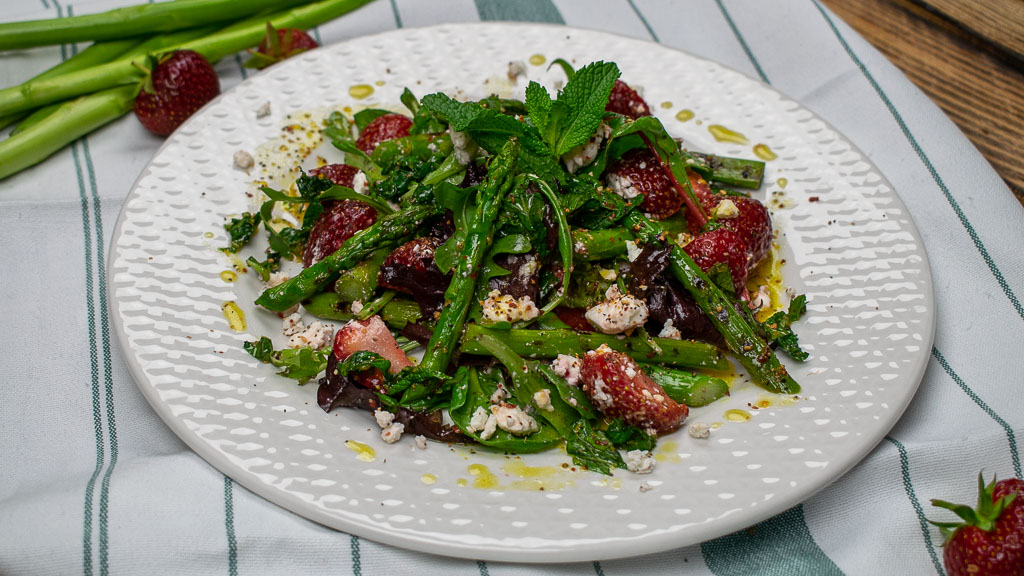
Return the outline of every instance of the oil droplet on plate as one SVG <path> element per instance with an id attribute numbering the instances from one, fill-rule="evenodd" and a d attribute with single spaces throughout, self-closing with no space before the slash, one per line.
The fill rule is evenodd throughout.
<path id="1" fill-rule="evenodd" d="M 356 453 L 356 459 L 366 462 L 373 462 L 376 456 L 375 451 L 371 446 L 354 440 L 349 440 L 344 443 L 349 449 Z"/>
<path id="2" fill-rule="evenodd" d="M 436 484 L 437 480 L 436 475 L 430 473 L 426 473 L 421 476 L 421 482 L 428 485 Z"/>
<path id="3" fill-rule="evenodd" d="M 743 134 L 732 130 L 721 125 L 714 124 L 708 126 L 708 130 L 715 139 L 716 141 L 725 142 L 729 142 L 739 144 L 746 144 L 750 142 Z"/>
<path id="4" fill-rule="evenodd" d="M 468 472 L 474 477 L 473 482 L 473 487 L 481 489 L 491 489 L 499 487 L 499 479 L 485 466 L 481 464 L 472 464 L 467 467 Z"/>
<path id="5" fill-rule="evenodd" d="M 787 187 L 788 182 L 787 178 L 783 177 L 779 177 L 777 181 L 778 186 L 783 189 Z"/>
<path id="6" fill-rule="evenodd" d="M 463 487 L 467 486 L 468 481 L 464 478 L 459 478 L 456 483 L 459 487 Z"/>
<path id="7" fill-rule="evenodd" d="M 385 81 L 381 80 L 377 80 L 374 84 L 379 87 L 383 86 L 385 85 Z"/>
<path id="8" fill-rule="evenodd" d="M 689 109 L 683 109 L 676 114 L 675 117 L 678 121 L 682 122 L 686 122 L 694 118 L 694 112 Z"/>
<path id="9" fill-rule="evenodd" d="M 673 104 L 669 101 L 665 101 L 660 103 L 660 107 L 664 109 L 668 109 L 672 108 Z"/>
<path id="10" fill-rule="evenodd" d="M 374 93 L 374 89 L 372 86 L 365 84 L 357 84 L 359 85 L 354 85 L 349 88 L 349 92 L 350 96 L 356 99 L 365 99 Z"/>
<path id="11" fill-rule="evenodd" d="M 731 409 L 724 412 L 724 417 L 728 420 L 734 422 L 743 422 L 748 421 L 751 417 L 750 413 L 744 410 L 736 409 Z"/>
<path id="12" fill-rule="evenodd" d="M 233 331 L 242 332 L 246 330 L 247 326 L 244 314 L 238 305 L 232 301 L 223 303 L 222 307 L 222 311 L 228 322 L 229 326 Z"/>
<path id="13" fill-rule="evenodd" d="M 682 461 L 678 453 L 678 443 L 674 441 L 664 441 L 657 444 L 654 455 L 656 461 L 661 462 L 680 462 Z"/>
<path id="14" fill-rule="evenodd" d="M 204 234 L 204 238 L 211 239 L 215 236 L 213 232 L 207 232 Z"/>
<path id="15" fill-rule="evenodd" d="M 756 156 L 761 159 L 765 161 L 769 161 L 774 160 L 778 157 L 767 145 L 763 144 L 758 144 L 753 147 L 753 151 Z"/>
<path id="16" fill-rule="evenodd" d="M 541 54 L 534 54 L 529 57 L 529 63 L 535 66 L 539 66 L 543 65 L 546 61 L 546 57 Z"/>
<path id="17" fill-rule="evenodd" d="M 231 283 L 237 281 L 238 275 L 234 271 L 230 270 L 225 270 L 220 273 L 220 278 L 225 282 Z"/>

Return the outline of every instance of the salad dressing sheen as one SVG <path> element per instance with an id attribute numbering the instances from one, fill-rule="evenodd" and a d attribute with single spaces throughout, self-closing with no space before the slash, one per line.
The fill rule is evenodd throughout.
<path id="1" fill-rule="evenodd" d="M 715 139 L 716 141 L 740 144 L 748 144 L 749 142 L 746 136 L 741 133 L 737 132 L 718 124 L 708 125 L 708 130 Z"/>
<path id="2" fill-rule="evenodd" d="M 233 301 L 223 303 L 222 307 L 222 311 L 226 319 L 231 330 L 238 332 L 243 332 L 247 329 L 247 325 L 244 314 L 240 307 Z"/>

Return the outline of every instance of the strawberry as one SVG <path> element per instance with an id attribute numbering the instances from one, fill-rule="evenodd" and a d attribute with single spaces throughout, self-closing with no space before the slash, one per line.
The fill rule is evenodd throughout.
<path id="1" fill-rule="evenodd" d="M 631 357 L 603 346 L 585 354 L 582 360 L 581 375 L 582 387 L 594 404 L 605 416 L 622 418 L 627 424 L 660 434 L 670 432 L 680 427 L 688 414 L 688 407 L 671 399 L 660 386 L 644 372 Z"/>
<path id="2" fill-rule="evenodd" d="M 648 105 L 639 95 L 636 91 L 620 80 L 616 80 L 614 84 L 607 104 L 605 110 L 611 112 L 621 114 L 632 119 L 651 115 Z"/>
<path id="3" fill-rule="evenodd" d="M 369 351 L 378 354 L 391 363 L 389 372 L 395 374 L 412 364 L 404 352 L 400 349 L 391 333 L 379 316 L 374 315 L 366 320 L 351 320 L 336 333 L 332 352 L 340 363 L 357 351 Z M 377 369 L 370 369 L 354 375 L 354 379 L 365 387 L 383 390 L 385 379 Z"/>
<path id="4" fill-rule="evenodd" d="M 261 69 L 276 63 L 307 50 L 319 47 L 318 43 L 304 31 L 295 28 L 275 29 L 268 21 L 267 26 L 267 34 L 258 46 L 255 52 L 250 50 L 251 58 L 245 63 L 245 67 Z"/>
<path id="5" fill-rule="evenodd" d="M 770 249 L 772 237 L 772 228 L 769 213 L 763 204 L 755 199 L 736 196 L 726 198 L 735 205 L 739 212 L 737 216 L 730 218 L 721 218 L 716 221 L 722 226 L 737 233 L 747 245 L 751 258 L 747 269 L 753 268 L 767 255 Z M 723 198 L 719 202 L 727 200 Z"/>
<path id="6" fill-rule="evenodd" d="M 408 136 L 412 123 L 410 119 L 400 114 L 385 114 L 374 119 L 362 129 L 355 145 L 369 155 L 381 142 Z"/>
<path id="7" fill-rule="evenodd" d="M 647 149 L 638 148 L 626 152 L 609 171 L 606 181 L 611 189 L 627 198 L 637 194 L 643 194 L 644 198 L 641 207 L 655 219 L 663 219 L 675 214 L 683 204 L 683 199 L 666 176 L 658 158 Z"/>
<path id="8" fill-rule="evenodd" d="M 330 206 L 319 216 L 310 232 L 308 241 L 304 250 L 303 261 L 307 268 L 337 250 L 347 240 L 358 232 L 372 225 L 376 220 L 377 215 L 376 210 L 364 203 L 356 200 L 345 199 L 334 203 Z"/>
<path id="9" fill-rule="evenodd" d="M 137 118 L 149 131 L 161 136 L 169 135 L 190 116 L 220 93 L 219 80 L 212 66 L 201 54 L 188 50 L 180 50 L 158 57 L 150 57 L 145 85 L 134 101 L 134 110 Z"/>
<path id="10" fill-rule="evenodd" d="M 994 480 L 986 486 L 980 473 L 978 480 L 979 490 L 977 509 L 933 499 L 931 504 L 955 512 L 964 522 L 931 522 L 939 527 L 946 538 L 944 554 L 944 562 L 949 576 L 985 575 L 990 576 L 1019 576 L 1024 574 L 1024 479 Z"/>
<path id="11" fill-rule="evenodd" d="M 354 178 L 358 171 L 355 167 L 343 164 L 331 164 L 312 169 L 307 173 L 311 176 L 325 178 L 337 185 L 352 188 L 354 183 Z"/>
<path id="12" fill-rule="evenodd" d="M 728 265 L 735 289 L 738 294 L 743 292 L 748 270 L 748 250 L 746 244 L 737 233 L 725 228 L 718 228 L 699 235 L 682 249 L 686 252 L 702 270 L 707 271 L 716 264 L 723 262 Z"/>
<path id="13" fill-rule="evenodd" d="M 434 260 L 435 249 L 443 243 L 435 237 L 422 237 L 410 241 L 398 247 L 384 260 L 378 275 L 378 284 L 385 288 L 412 295 L 426 315 L 441 310 L 444 300 L 444 294 L 450 283 L 450 277 L 440 270 Z"/>

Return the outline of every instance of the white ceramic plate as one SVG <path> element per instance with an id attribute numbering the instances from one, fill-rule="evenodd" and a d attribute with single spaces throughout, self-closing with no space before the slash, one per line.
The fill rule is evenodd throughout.
<path id="1" fill-rule="evenodd" d="M 720 65 L 654 44 L 597 32 L 533 25 L 481 24 L 402 30 L 364 38 L 307 53 L 274 67 L 221 96 L 186 123 L 165 144 L 139 178 L 119 217 L 110 255 L 111 304 L 119 338 L 140 389 L 167 424 L 202 457 L 236 481 L 274 503 L 317 522 L 378 541 L 434 553 L 489 560 L 536 562 L 606 559 L 661 551 L 727 534 L 784 511 L 835 480 L 865 456 L 896 422 L 920 383 L 933 336 L 934 308 L 930 274 L 922 242 L 903 203 L 875 167 L 842 136 L 802 106 L 757 82 Z M 280 135 L 285 114 L 325 107 L 395 106 L 405 85 L 419 95 L 439 90 L 480 98 L 495 90 L 524 90 L 526 78 L 510 86 L 506 77 L 508 61 L 527 61 L 528 75 L 551 86 L 562 74 L 540 64 L 540 56 L 583 64 L 598 59 L 617 61 L 627 82 L 641 87 L 654 112 L 693 149 L 751 158 L 753 144 L 767 144 L 779 157 L 767 163 L 766 183 L 759 195 L 773 203 L 787 285 L 809 297 L 808 316 L 797 325 L 801 340 L 813 357 L 804 364 L 787 363 L 805 390 L 798 401 L 783 401 L 745 383 L 727 400 L 692 412 L 691 421 L 721 423 L 708 440 L 694 440 L 681 431 L 660 441 L 656 472 L 642 476 L 619 471 L 613 478 L 560 468 L 569 458 L 561 451 L 516 458 L 435 443 L 418 451 L 410 438 L 385 446 L 369 414 L 344 409 L 327 415 L 315 405 L 316 384 L 300 387 L 249 357 L 240 344 L 264 334 L 280 336 L 280 320 L 252 306 L 259 285 L 251 277 L 233 285 L 220 278 L 231 262 L 215 248 L 225 245 L 224 216 L 248 210 L 252 178 L 232 167 L 232 155 Z M 227 301 L 237 301 L 250 321 L 248 333 L 231 332 L 220 307 Z M 746 135 L 748 145 L 717 142 L 707 128 L 719 124 Z M 367 463 L 345 443 L 351 440 L 372 446 L 377 456 Z M 374 86 L 372 96 L 356 101 L 348 88 L 357 85 Z M 731 421 L 724 414 L 730 408 L 750 412 L 750 421 Z M 256 109 L 271 101 L 271 116 L 256 120 Z M 685 108 L 695 115 L 685 123 L 675 116 Z"/>

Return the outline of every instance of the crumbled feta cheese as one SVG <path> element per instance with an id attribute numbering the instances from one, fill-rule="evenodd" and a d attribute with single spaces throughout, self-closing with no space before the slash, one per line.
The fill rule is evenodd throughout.
<path id="1" fill-rule="evenodd" d="M 478 407 L 472 415 L 468 426 L 467 427 L 467 431 L 472 433 L 484 429 L 485 426 L 490 415 L 489 411 L 483 407 Z"/>
<path id="2" fill-rule="evenodd" d="M 768 287 L 765 285 L 760 285 L 757 292 L 750 300 L 748 306 L 753 312 L 757 312 L 763 308 L 771 305 L 771 298 Z"/>
<path id="3" fill-rule="evenodd" d="M 603 412 L 614 406 L 614 398 L 605 390 L 605 381 L 600 377 L 596 377 L 593 382 L 593 385 L 590 391 L 590 398 L 596 407 Z"/>
<path id="4" fill-rule="evenodd" d="M 248 152 L 244 150 L 237 150 L 233 156 L 233 160 L 235 168 L 248 172 L 254 165 L 255 161 L 252 155 Z"/>
<path id="5" fill-rule="evenodd" d="M 689 436 L 696 439 L 707 439 L 710 435 L 710 428 L 707 424 L 700 422 L 694 422 L 689 425 L 688 430 Z"/>
<path id="6" fill-rule="evenodd" d="M 382 430 L 381 437 L 385 443 L 392 444 L 399 440 L 404 432 L 404 424 L 400 423 L 393 423 Z"/>
<path id="7" fill-rule="evenodd" d="M 580 241 L 576 241 L 574 245 L 574 251 L 577 253 L 581 254 L 585 254 L 587 250 L 586 251 L 586 246 Z"/>
<path id="8" fill-rule="evenodd" d="M 355 192 L 366 194 L 369 190 L 369 185 L 366 174 L 360 170 L 353 177 L 353 181 L 352 188 Z"/>
<path id="9" fill-rule="evenodd" d="M 363 303 L 359 300 L 355 300 L 350 304 L 350 309 L 353 314 L 359 314 L 364 307 Z"/>
<path id="10" fill-rule="evenodd" d="M 491 406 L 491 414 L 495 417 L 496 421 L 497 427 L 514 435 L 523 436 L 539 431 L 539 426 L 536 420 L 525 412 L 518 406 L 511 404 L 504 403 Z"/>
<path id="11" fill-rule="evenodd" d="M 612 269 L 600 269 L 599 273 L 602 278 L 606 280 L 613 281 L 617 279 L 617 272 Z"/>
<path id="12" fill-rule="evenodd" d="M 642 492 L 648 492 L 654 489 L 654 487 L 650 484 L 646 482 L 644 482 L 639 485 L 639 491 Z"/>
<path id="13" fill-rule="evenodd" d="M 532 276 L 540 269 L 540 264 L 536 256 L 532 254 L 528 254 L 525 259 L 525 261 L 520 268 L 520 274 L 523 276 Z"/>
<path id="14" fill-rule="evenodd" d="M 684 247 L 693 241 L 693 236 L 686 232 L 678 233 L 675 241 L 678 246 Z"/>
<path id="15" fill-rule="evenodd" d="M 539 409 L 551 412 L 555 410 L 555 409 L 551 402 L 550 390 L 546 389 L 542 389 L 534 393 L 533 400 Z"/>
<path id="16" fill-rule="evenodd" d="M 315 321 L 303 330 L 290 336 L 289 341 L 289 347 L 295 348 L 304 347 L 310 347 L 316 349 L 320 349 L 327 346 L 331 343 L 333 336 L 333 328 L 319 321 Z"/>
<path id="17" fill-rule="evenodd" d="M 527 71 L 526 64 L 522 61 L 509 61 L 507 74 L 509 81 L 516 82 L 520 76 L 526 75 Z"/>
<path id="18" fill-rule="evenodd" d="M 488 294 L 488 298 L 482 302 L 484 319 L 492 323 L 526 321 L 531 320 L 539 316 L 539 310 L 533 301 L 531 297 L 527 296 L 517 299 L 511 296 L 502 294 L 497 290 L 493 290 Z"/>
<path id="19" fill-rule="evenodd" d="M 483 427 L 479 434 L 479 435 L 482 440 L 486 440 L 492 437 L 496 431 L 498 426 L 498 418 L 493 414 L 489 414 Z"/>
<path id="20" fill-rule="evenodd" d="M 272 102 L 268 101 L 263 104 L 257 109 L 255 114 L 257 119 L 261 119 L 270 115 L 271 113 L 271 103 Z"/>
<path id="21" fill-rule="evenodd" d="M 291 336 L 300 332 L 305 329 L 305 326 L 301 315 L 297 313 L 293 313 L 283 319 L 283 336 Z"/>
<path id="22" fill-rule="evenodd" d="M 739 214 L 738 208 L 732 200 L 728 199 L 722 199 L 712 211 L 712 215 L 716 218 L 721 219 L 736 218 Z"/>
<path id="23" fill-rule="evenodd" d="M 611 171 L 606 178 L 606 184 L 610 190 L 624 199 L 628 200 L 634 198 L 641 193 L 630 178 Z"/>
<path id="24" fill-rule="evenodd" d="M 673 325 L 673 319 L 668 319 L 664 324 L 662 329 L 658 336 L 660 338 L 682 340 L 681 331 Z"/>
<path id="25" fill-rule="evenodd" d="M 601 145 L 604 140 L 611 132 L 611 128 L 606 124 L 602 123 L 588 140 L 588 141 L 566 152 L 562 157 L 567 169 L 570 173 L 575 173 L 577 169 L 590 164 L 596 157 Z"/>
<path id="26" fill-rule="evenodd" d="M 635 377 L 637 373 L 635 368 L 631 365 L 627 365 L 624 371 L 627 377 L 631 378 Z M 644 393 L 649 397 L 650 396 L 650 392 L 644 389 Z"/>
<path id="27" fill-rule="evenodd" d="M 629 241 L 625 242 L 627 253 L 628 261 L 633 262 L 638 258 L 642 251 L 635 241 Z"/>
<path id="28" fill-rule="evenodd" d="M 631 450 L 626 453 L 626 461 L 627 469 L 631 472 L 639 474 L 644 474 L 651 473 L 655 466 L 655 460 L 651 452 L 642 450 Z"/>
<path id="29" fill-rule="evenodd" d="M 374 417 L 378 425 L 382 428 L 386 428 L 392 424 L 394 420 L 394 414 L 392 413 L 378 408 L 374 412 Z"/>
<path id="30" fill-rule="evenodd" d="M 573 385 L 578 385 L 581 377 L 581 362 L 577 357 L 563 354 L 559 354 L 552 362 L 552 369 L 560 376 L 565 379 L 568 384 Z"/>
<path id="31" fill-rule="evenodd" d="M 648 306 L 641 300 L 631 295 L 622 295 L 614 284 L 606 293 L 606 300 L 599 303 L 587 310 L 585 317 L 591 324 L 600 331 L 607 334 L 617 334 L 641 326 L 648 320 Z"/>
<path id="32" fill-rule="evenodd" d="M 464 132 L 449 129 L 453 149 L 457 160 L 461 165 L 466 166 L 478 155 L 479 149 L 476 143 Z"/>
<path id="33" fill-rule="evenodd" d="M 490 396 L 490 400 L 491 404 L 496 404 L 500 403 L 505 400 L 508 396 L 507 392 L 502 385 L 499 384 L 495 392 Z"/>
<path id="34" fill-rule="evenodd" d="M 417 435 L 414 439 L 416 448 L 424 451 L 427 447 L 427 440 L 425 436 L 421 435 Z"/>

